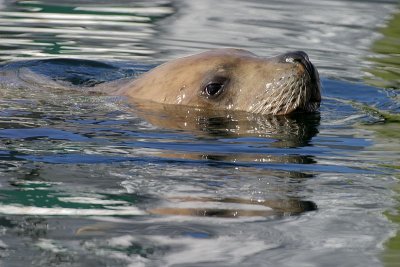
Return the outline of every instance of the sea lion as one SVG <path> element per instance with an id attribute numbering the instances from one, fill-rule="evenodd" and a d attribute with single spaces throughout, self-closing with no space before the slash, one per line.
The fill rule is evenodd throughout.
<path id="1" fill-rule="evenodd" d="M 277 115 L 288 114 L 296 111 L 311 112 L 318 110 L 321 101 L 320 82 L 318 72 L 305 52 L 299 51 L 291 52 L 269 58 L 259 57 L 246 50 L 229 48 L 213 50 L 167 62 L 153 69 L 134 80 L 110 86 L 106 84 L 101 86 L 101 91 L 117 95 L 122 95 L 135 100 L 149 100 L 164 104 L 183 105 L 204 109 L 242 111 L 260 114 L 272 114 Z"/>
<path id="2" fill-rule="evenodd" d="M 296 112 L 313 112 L 318 110 L 321 100 L 321 88 L 318 71 L 310 61 L 307 54 L 301 51 L 290 52 L 270 58 L 259 57 L 248 51 L 240 49 L 227 48 L 213 50 L 167 62 L 156 67 L 138 77 L 133 77 L 106 82 L 101 81 L 97 82 L 90 79 L 88 83 L 79 79 L 75 82 L 75 77 L 59 77 L 47 71 L 41 73 L 48 63 L 57 64 L 56 59 L 29 62 L 18 66 L 5 66 L 0 72 L 0 85 L 8 86 L 17 82 L 19 87 L 59 89 L 98 92 L 113 95 L 124 96 L 136 103 L 141 102 L 151 102 L 171 106 L 190 107 L 205 111 L 242 111 L 257 114 L 268 114 L 281 115 Z M 101 63 L 81 60 L 77 62 L 68 62 L 75 64 L 83 63 L 114 71 L 115 67 L 106 63 Z"/>

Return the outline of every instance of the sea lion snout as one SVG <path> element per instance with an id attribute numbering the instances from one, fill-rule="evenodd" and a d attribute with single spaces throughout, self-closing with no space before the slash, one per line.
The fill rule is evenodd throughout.
<path id="1" fill-rule="evenodd" d="M 298 106 L 297 111 L 303 111 L 310 112 L 315 111 L 319 108 L 321 100 L 321 86 L 318 72 L 314 65 L 310 61 L 308 54 L 303 51 L 292 51 L 277 56 L 276 59 L 278 63 L 286 63 L 293 64 L 297 67 L 298 71 L 298 77 L 304 77 L 299 79 L 303 81 L 307 85 L 304 90 L 306 98 L 303 104 Z"/>

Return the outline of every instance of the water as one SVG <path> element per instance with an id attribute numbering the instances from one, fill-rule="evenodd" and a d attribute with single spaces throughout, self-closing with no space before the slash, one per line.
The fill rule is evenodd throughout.
<path id="1" fill-rule="evenodd" d="M 397 114 L 400 108 L 398 95 L 399 67 L 396 28 L 389 23 L 396 20 L 397 1 L 217 1 L 120 1 L 111 3 L 98 1 L 64 1 L 56 5 L 50 1 L 0 1 L 0 95 L 0 230 L 0 247 L 1 265 L 8 266 L 365 266 L 399 266 L 398 204 L 399 128 Z M 133 105 L 120 98 L 51 89 L 50 83 L 27 84 L 9 73 L 30 70 L 52 78 L 87 86 L 100 82 L 139 74 L 166 60 L 211 48 L 227 46 L 241 47 L 266 56 L 301 49 L 307 51 L 323 78 L 323 101 L 320 113 L 305 116 L 263 117 L 247 114 L 206 114 L 178 109 L 161 109 L 156 105 Z"/>

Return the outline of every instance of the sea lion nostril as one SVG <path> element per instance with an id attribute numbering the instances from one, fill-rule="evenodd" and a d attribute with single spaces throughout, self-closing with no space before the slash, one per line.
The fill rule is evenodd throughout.
<path id="1" fill-rule="evenodd" d="M 308 56 L 305 52 L 301 51 L 292 51 L 294 52 L 289 52 L 281 55 L 281 61 L 284 62 L 301 62 L 303 63 L 309 61 L 309 57 Z"/>

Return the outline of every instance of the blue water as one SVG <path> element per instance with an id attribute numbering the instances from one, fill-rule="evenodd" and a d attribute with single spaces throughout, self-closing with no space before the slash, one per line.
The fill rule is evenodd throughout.
<path id="1" fill-rule="evenodd" d="M 384 27 L 396 7 L 397 2 L 317 1 L 238 1 L 120 1 L 113 3 L 64 1 L 60 3 L 26 1 L 20 2 L 0 1 L 0 247 L 1 265 L 8 266 L 383 266 L 396 266 L 398 251 L 389 250 L 387 244 L 396 234 L 399 226 L 390 220 L 387 214 L 396 214 L 398 207 L 398 166 L 400 155 L 397 122 L 385 123 L 383 113 L 397 114 L 400 110 L 396 88 L 377 88 L 364 82 L 374 65 L 368 58 L 379 56 L 369 50 L 373 42 L 381 38 L 377 26 Z M 320 113 L 289 116 L 258 116 L 250 114 L 210 115 L 195 112 L 188 116 L 184 110 L 151 108 L 130 103 L 123 98 L 57 89 L 49 80 L 61 81 L 83 88 L 114 79 L 137 76 L 166 60 L 211 48 L 237 46 L 267 56 L 295 49 L 306 50 L 322 76 L 323 98 Z M 28 70 L 47 77 L 34 83 L 22 80 L 20 75 Z"/>

